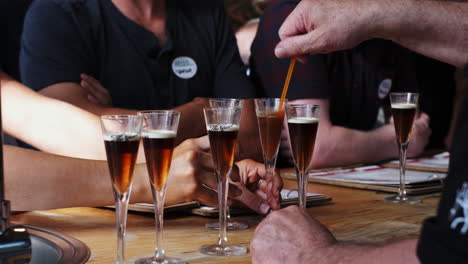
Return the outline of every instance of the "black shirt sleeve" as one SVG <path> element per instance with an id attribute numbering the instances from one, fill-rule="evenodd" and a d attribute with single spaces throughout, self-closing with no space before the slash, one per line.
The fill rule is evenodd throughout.
<path id="1" fill-rule="evenodd" d="M 215 88 L 214 97 L 239 98 L 251 98 L 255 97 L 255 91 L 253 86 L 246 74 L 246 68 L 241 59 L 239 53 L 236 40 L 229 20 L 222 5 L 218 4 L 215 13 L 215 26 L 216 30 L 215 35 L 215 54 L 216 72 L 214 90 Z"/>
<path id="2" fill-rule="evenodd" d="M 451 157 L 448 175 L 444 184 L 444 188 L 436 217 L 426 220 L 423 226 L 417 252 L 419 258 L 422 263 L 468 263 L 468 252 L 466 248 L 468 244 L 468 165 L 465 158 L 468 157 L 468 139 L 466 136 L 468 133 L 468 98 L 466 95 L 463 100 L 458 119 L 451 151 Z M 465 70 L 465 74 L 468 75 L 467 68 Z"/>
<path id="3" fill-rule="evenodd" d="M 78 19 L 74 10 L 79 7 L 67 5 L 67 1 L 45 0 L 43 1 L 35 1 L 28 12 L 25 19 L 22 40 L 20 59 L 20 67 L 22 80 L 24 84 L 35 90 L 40 90 L 51 85 L 62 82 L 74 82 L 79 83 L 80 79 L 80 73 L 89 73 L 89 70 L 91 58 L 89 48 L 85 46 L 86 32 L 80 30 Z"/>
<path id="4" fill-rule="evenodd" d="M 263 97 L 280 97 L 290 63 L 290 59 L 278 59 L 274 54 L 274 49 L 280 40 L 278 32 L 283 22 L 300 1 L 298 0 L 274 0 L 269 2 L 267 7 L 260 21 L 257 33 L 251 48 L 251 56 L 250 63 L 252 71 L 252 77 L 256 86 L 258 96 Z M 329 98 L 329 91 L 326 55 L 310 55 L 306 64 L 296 63 L 288 94 L 288 99 L 311 98 Z"/>

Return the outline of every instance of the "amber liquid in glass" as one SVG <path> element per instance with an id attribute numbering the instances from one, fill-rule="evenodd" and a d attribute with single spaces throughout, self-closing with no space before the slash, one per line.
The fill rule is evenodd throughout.
<path id="1" fill-rule="evenodd" d="M 104 140 L 110 173 L 114 188 L 120 195 L 126 192 L 130 186 L 134 173 L 134 169 L 137 156 L 140 139 L 137 135 L 131 135 L 124 134 L 120 135 L 107 135 Z"/>
<path id="2" fill-rule="evenodd" d="M 275 156 L 277 152 L 279 146 L 282 128 L 285 114 L 283 110 L 278 112 L 274 112 L 265 116 L 257 116 L 259 126 L 261 143 L 263 150 L 265 156 L 267 160 L 272 160 Z"/>
<path id="3" fill-rule="evenodd" d="M 413 123 L 416 111 L 416 104 L 404 103 L 398 104 L 393 104 L 391 109 L 394 120 L 395 129 L 398 142 L 401 144 L 406 144 L 410 137 L 412 131 Z"/>
<path id="4" fill-rule="evenodd" d="M 309 168 L 313 153 L 314 149 L 316 136 L 318 127 L 318 118 L 293 118 L 288 120 L 288 127 L 290 135 L 293 156 L 297 169 L 303 173 L 305 173 Z"/>
<path id="5" fill-rule="evenodd" d="M 143 131 L 142 134 L 143 142 L 149 177 L 152 184 L 156 191 L 161 191 L 165 186 L 168 176 L 171 163 L 176 135 L 175 131 L 165 130 L 154 130 L 150 131 Z"/>
<path id="6" fill-rule="evenodd" d="M 213 158 L 215 167 L 219 175 L 223 176 L 227 174 L 233 165 L 235 153 L 235 149 L 237 140 L 237 135 L 239 130 L 239 126 L 227 124 L 217 124 L 215 125 L 210 125 L 208 128 L 208 134 Z"/>

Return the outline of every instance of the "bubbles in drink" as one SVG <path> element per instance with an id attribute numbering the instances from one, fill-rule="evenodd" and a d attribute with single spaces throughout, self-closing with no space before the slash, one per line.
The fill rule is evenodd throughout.
<path id="1" fill-rule="evenodd" d="M 296 117 L 288 119 L 288 123 L 301 124 L 309 124 L 318 123 L 319 121 L 319 119 L 318 118 L 308 117 Z"/>
<path id="2" fill-rule="evenodd" d="M 176 132 L 171 130 L 146 130 L 142 131 L 142 137 L 147 138 L 156 139 L 160 139 L 175 138 L 176 136 Z"/>
<path id="3" fill-rule="evenodd" d="M 103 135 L 104 140 L 107 141 L 116 141 L 120 142 L 127 141 L 136 141 L 140 139 L 140 137 L 137 133 L 133 132 L 125 132 L 123 133 L 108 133 Z"/>
<path id="4" fill-rule="evenodd" d="M 232 132 L 239 131 L 239 126 L 234 124 L 211 124 L 207 126 L 207 130 L 209 131 L 224 132 Z"/>

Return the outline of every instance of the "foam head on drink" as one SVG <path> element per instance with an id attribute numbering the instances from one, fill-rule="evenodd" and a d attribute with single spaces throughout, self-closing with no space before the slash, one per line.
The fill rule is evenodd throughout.
<path id="1" fill-rule="evenodd" d="M 175 138 L 177 134 L 176 133 L 175 131 L 169 130 L 146 130 L 142 131 L 142 137 L 145 138 L 160 139 Z"/>
<path id="2" fill-rule="evenodd" d="M 176 132 L 171 130 L 143 130 L 142 135 L 147 166 L 150 181 L 155 190 L 161 191 L 165 187 L 168 176 L 171 163 L 176 135 Z"/>
<path id="3" fill-rule="evenodd" d="M 392 108 L 397 109 L 416 109 L 417 107 L 417 105 L 413 103 L 392 103 L 391 106 Z"/>
<path id="4" fill-rule="evenodd" d="M 309 124 L 318 123 L 319 121 L 319 119 L 318 118 L 310 117 L 296 117 L 288 119 L 288 123 L 301 124 Z"/>

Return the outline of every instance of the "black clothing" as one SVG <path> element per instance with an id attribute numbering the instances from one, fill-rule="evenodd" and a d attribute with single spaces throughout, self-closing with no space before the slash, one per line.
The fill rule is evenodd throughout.
<path id="1" fill-rule="evenodd" d="M 468 152 L 468 96 L 465 96 L 462 105 L 452 145 L 449 173 L 446 179 L 441 199 L 436 217 L 430 218 L 424 222 L 418 247 L 418 256 L 422 263 L 449 263 L 454 264 L 468 263 L 468 189 L 468 168 L 467 164 Z M 468 65 L 465 69 L 465 73 L 468 77 Z"/>
<path id="2" fill-rule="evenodd" d="M 235 38 L 221 2 L 216 0 L 193 1 L 189 0 L 167 0 L 167 17 L 166 24 L 167 42 L 162 46 L 155 35 L 122 14 L 110 0 L 37 0 L 32 5 L 26 17 L 22 40 L 21 61 L 22 80 L 28 86 L 36 90 L 61 82 L 80 82 L 80 73 L 86 73 L 98 79 L 110 92 L 114 106 L 135 109 L 156 109 L 171 108 L 189 102 L 196 97 L 230 97 L 245 98 L 254 96 L 254 90 L 246 76 L 244 66 L 239 56 Z"/>

